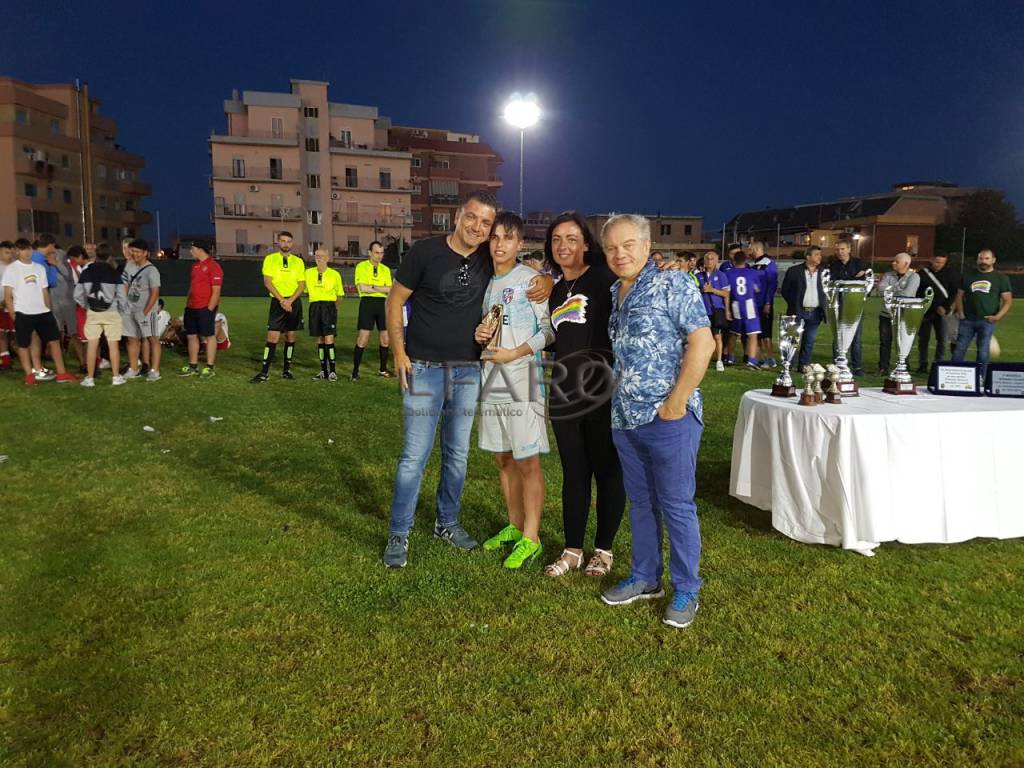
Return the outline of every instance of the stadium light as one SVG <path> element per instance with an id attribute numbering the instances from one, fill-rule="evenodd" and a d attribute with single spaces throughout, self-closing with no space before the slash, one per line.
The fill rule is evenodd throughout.
<path id="1" fill-rule="evenodd" d="M 519 212 L 525 219 L 524 202 L 524 143 L 525 129 L 534 125 L 540 120 L 541 111 L 534 94 L 523 96 L 518 93 L 514 93 L 504 108 L 504 120 L 520 130 L 520 159 Z"/>

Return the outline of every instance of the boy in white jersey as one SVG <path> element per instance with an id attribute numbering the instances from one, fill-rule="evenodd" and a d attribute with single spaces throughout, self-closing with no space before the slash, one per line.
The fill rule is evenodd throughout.
<path id="1" fill-rule="evenodd" d="M 494 333 L 499 333 L 496 348 L 483 353 L 479 441 L 480 449 L 494 452 L 508 511 L 509 524 L 483 544 L 484 551 L 498 550 L 508 543 L 516 545 L 503 563 L 507 569 L 518 569 L 539 557 L 542 550 L 539 538 L 539 529 L 545 491 L 540 455 L 549 451 L 544 411 L 544 396 L 541 384 L 540 352 L 554 340 L 547 302 L 531 303 L 526 295 L 529 283 L 537 274 L 536 270 L 515 262 L 524 234 L 524 221 L 512 212 L 502 212 L 496 218 L 490 235 L 490 251 L 495 273 L 486 291 L 482 309 L 485 318 L 495 304 L 502 308 L 502 320 L 498 331 L 493 331 L 483 322 L 477 327 L 475 337 L 478 344 L 487 345 Z"/>

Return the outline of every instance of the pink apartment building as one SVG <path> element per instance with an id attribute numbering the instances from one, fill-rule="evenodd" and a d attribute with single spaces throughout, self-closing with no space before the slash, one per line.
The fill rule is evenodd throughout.
<path id="1" fill-rule="evenodd" d="M 328 100 L 328 83 L 292 79 L 290 93 L 246 91 L 226 101 L 227 133 L 210 135 L 214 210 L 212 214 L 219 257 L 260 257 L 272 249 L 281 229 L 293 233 L 296 252 L 309 258 L 317 247 L 326 247 L 335 259 L 361 259 L 372 241 L 379 240 L 386 246 L 398 240 L 409 242 L 412 232 L 410 152 L 388 149 L 389 119 L 380 116 L 376 107 L 333 103 Z"/>

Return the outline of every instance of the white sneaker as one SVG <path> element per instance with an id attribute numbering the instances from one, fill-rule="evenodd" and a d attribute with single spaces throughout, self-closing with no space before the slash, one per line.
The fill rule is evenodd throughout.
<path id="1" fill-rule="evenodd" d="M 86 377 L 81 381 L 80 386 L 90 388 L 95 387 L 94 377 Z"/>
<path id="2" fill-rule="evenodd" d="M 125 380 L 137 378 L 139 377 L 139 371 L 129 368 L 124 372 L 123 377 Z"/>
<path id="3" fill-rule="evenodd" d="M 724 363 L 720 360 L 716 362 L 715 367 L 716 371 L 721 372 L 725 370 L 725 368 Z"/>
<path id="4" fill-rule="evenodd" d="M 33 373 L 37 382 L 48 381 L 55 379 L 55 373 L 44 368 L 37 370 L 33 370 Z"/>
<path id="5" fill-rule="evenodd" d="M 122 385 L 126 383 L 126 378 L 121 375 L 116 375 L 112 377 L 111 385 L 114 386 Z"/>
<path id="6" fill-rule="evenodd" d="M 162 378 L 158 370 L 151 369 L 146 375 L 146 380 L 151 381 L 157 381 Z"/>
<path id="7" fill-rule="evenodd" d="M 105 370 L 111 368 L 110 362 L 106 359 L 101 359 L 99 365 L 99 370 Z"/>

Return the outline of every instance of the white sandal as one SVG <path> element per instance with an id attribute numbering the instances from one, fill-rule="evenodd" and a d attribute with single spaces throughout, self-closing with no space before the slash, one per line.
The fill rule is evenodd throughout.
<path id="1" fill-rule="evenodd" d="M 565 575 L 571 570 L 578 570 L 582 567 L 583 557 L 582 553 L 578 554 L 570 551 L 566 549 L 562 551 L 558 559 L 546 566 L 544 571 L 546 575 L 553 577 L 560 577 Z M 575 566 L 570 563 L 570 558 L 575 558 Z"/>
<path id="2" fill-rule="evenodd" d="M 611 551 L 599 549 L 595 549 L 594 555 L 589 562 L 585 570 L 585 575 L 589 577 L 605 577 L 610 571 L 614 561 L 614 556 Z"/>

